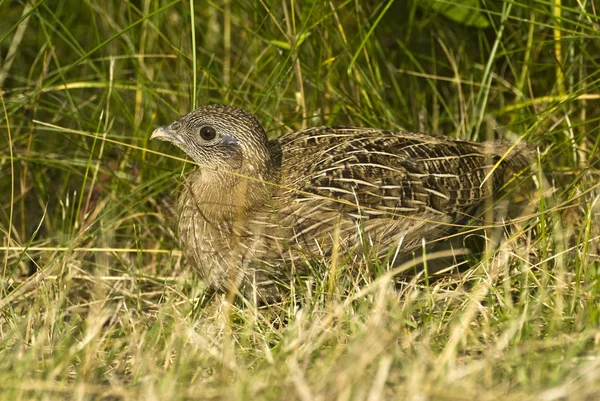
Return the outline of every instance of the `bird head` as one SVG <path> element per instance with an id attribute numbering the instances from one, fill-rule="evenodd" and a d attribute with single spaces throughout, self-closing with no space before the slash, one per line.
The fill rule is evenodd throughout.
<path id="1" fill-rule="evenodd" d="M 173 123 L 158 128 L 152 133 L 151 138 L 170 142 L 180 148 L 199 165 L 201 170 L 205 168 L 229 171 L 241 174 L 260 177 L 269 168 L 271 156 L 269 150 L 267 137 L 264 130 L 255 116 L 248 112 L 234 107 L 222 105 L 210 105 L 201 107 L 180 118 Z"/>

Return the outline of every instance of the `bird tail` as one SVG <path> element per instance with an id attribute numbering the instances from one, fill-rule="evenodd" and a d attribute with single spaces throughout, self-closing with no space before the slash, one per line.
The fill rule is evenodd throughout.
<path id="1" fill-rule="evenodd" d="M 532 146 L 523 141 L 515 142 L 501 140 L 487 144 L 493 148 L 488 150 L 493 157 L 494 167 L 493 180 L 494 192 L 507 194 L 512 193 L 511 197 L 515 207 L 519 208 L 517 199 L 527 200 L 528 194 L 533 190 L 530 178 L 532 172 L 529 168 L 535 163 L 537 156 L 537 150 Z M 512 211 L 511 215 L 519 213 Z"/>
<path id="2" fill-rule="evenodd" d="M 537 152 L 528 144 L 522 141 L 516 142 L 504 141 L 496 141 L 492 143 L 493 149 L 489 149 L 494 156 L 495 161 L 500 161 L 504 168 L 512 171 L 513 172 L 518 172 L 532 165 L 535 161 Z"/>

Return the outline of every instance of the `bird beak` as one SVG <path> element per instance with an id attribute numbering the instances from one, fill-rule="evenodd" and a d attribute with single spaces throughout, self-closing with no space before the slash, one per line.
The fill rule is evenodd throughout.
<path id="1" fill-rule="evenodd" d="M 184 144 L 183 138 L 173 130 L 170 127 L 170 125 L 166 125 L 158 128 L 154 130 L 152 134 L 150 139 L 156 139 L 164 141 L 171 142 L 175 144 Z"/>

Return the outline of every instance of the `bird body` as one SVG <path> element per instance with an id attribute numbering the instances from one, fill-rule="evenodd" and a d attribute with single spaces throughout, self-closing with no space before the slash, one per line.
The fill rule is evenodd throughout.
<path id="1" fill-rule="evenodd" d="M 397 249 L 403 254 L 412 251 L 423 242 L 435 240 L 469 221 L 479 206 L 503 184 L 510 171 L 521 169 L 528 164 L 527 150 L 522 147 L 509 154 L 512 144 L 504 142 L 477 143 L 440 136 L 357 127 L 318 127 L 290 133 L 270 142 L 255 116 L 243 110 L 227 106 L 213 105 L 199 108 L 170 125 L 156 129 L 151 137 L 175 143 L 200 166 L 186 177 L 178 203 L 180 239 L 187 259 L 210 286 L 226 290 L 236 288 L 246 280 L 266 289 L 275 281 L 285 281 L 293 270 L 305 274 L 310 258 L 329 257 L 337 247 L 338 253 L 358 257 L 389 254 Z"/>

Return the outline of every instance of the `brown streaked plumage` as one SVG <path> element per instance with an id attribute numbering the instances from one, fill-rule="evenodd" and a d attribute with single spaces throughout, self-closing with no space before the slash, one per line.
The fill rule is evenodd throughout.
<path id="1" fill-rule="evenodd" d="M 317 127 L 288 134 L 269 142 L 261 125 L 253 114 L 237 108 L 220 105 L 200 107 L 176 121 L 153 132 L 152 138 L 173 142 L 200 166 L 187 176 L 178 202 L 180 238 L 188 261 L 209 285 L 224 290 L 236 288 L 245 280 L 258 284 L 262 296 L 272 297 L 271 280 L 287 280 L 293 268 L 303 274 L 307 258 L 331 255 L 335 242 L 341 252 L 360 256 L 365 245 L 383 255 L 399 247 L 401 253 L 409 252 L 420 246 L 422 240 L 431 241 L 468 222 L 479 205 L 503 184 L 507 171 L 523 169 L 529 162 L 527 148 L 520 146 L 508 154 L 512 146 L 507 142 L 477 143 L 418 133 L 394 132 L 370 128 L 342 127 Z M 496 166 L 489 182 L 484 181 L 492 166 Z"/>

